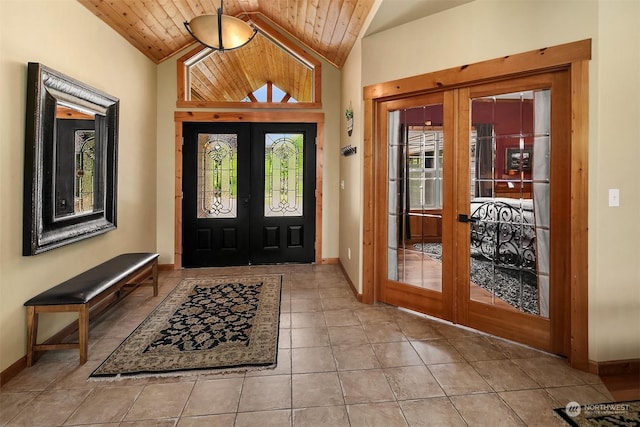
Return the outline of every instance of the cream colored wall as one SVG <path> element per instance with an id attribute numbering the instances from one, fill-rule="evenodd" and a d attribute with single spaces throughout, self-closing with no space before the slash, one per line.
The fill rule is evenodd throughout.
<path id="1" fill-rule="evenodd" d="M 158 66 L 158 168 L 157 172 L 158 192 L 157 208 L 158 212 L 157 234 L 158 238 L 158 250 L 160 254 L 160 264 L 174 264 L 174 226 L 175 216 L 174 212 L 175 166 L 175 134 L 174 111 L 188 111 L 188 109 L 176 109 L 177 91 L 177 60 L 195 46 L 191 46 Z M 322 111 L 325 115 L 323 160 L 322 165 L 323 169 L 322 242 L 322 259 L 338 259 L 339 183 L 340 166 L 339 162 L 340 126 L 340 71 L 322 60 L 322 110 L 304 110 L 308 111 Z M 198 109 L 198 111 L 233 111 L 220 109 Z M 271 111 L 266 109 L 256 111 Z"/>
<path id="2" fill-rule="evenodd" d="M 0 142 L 0 276 L 0 373 L 26 354 L 25 301 L 36 294 L 118 253 L 137 251 L 156 251 L 156 196 L 155 192 L 156 158 L 156 66 L 84 7 L 74 0 L 0 0 Z M 22 257 L 22 208 L 25 111 L 27 62 L 39 62 L 119 98 L 120 102 L 120 120 L 118 176 L 118 225 L 117 230 L 32 257 Z M 41 317 L 41 334 L 46 337 L 68 324 L 71 318 L 62 314 Z"/>
<path id="3" fill-rule="evenodd" d="M 362 81 L 365 86 L 550 46 L 591 38 L 593 42 L 593 58 L 590 65 L 589 182 L 589 357 L 596 362 L 640 357 L 640 233 L 640 182 L 638 178 L 636 161 L 640 156 L 639 106 L 640 62 L 639 33 L 640 3 L 634 0 L 566 1 L 516 1 L 478 0 L 366 38 L 362 42 Z M 607 207 L 608 188 L 619 188 L 621 204 L 617 209 Z M 355 212 L 341 211 L 342 218 L 359 215 L 358 207 L 351 207 Z"/>
<path id="4" fill-rule="evenodd" d="M 344 188 L 340 188 L 340 224 L 341 228 L 339 249 L 340 261 L 351 281 L 359 292 L 362 292 L 361 276 L 362 264 L 361 254 L 362 240 L 362 212 L 363 200 L 362 196 L 363 156 L 362 142 L 363 138 L 363 109 L 361 79 L 362 65 L 362 49 L 360 38 L 354 46 L 342 70 L 341 119 L 340 146 L 353 145 L 357 150 L 357 154 L 346 157 L 340 156 L 340 179 L 344 184 Z M 354 111 L 354 128 L 351 136 L 347 134 L 346 126 L 345 109 L 350 106 Z"/>

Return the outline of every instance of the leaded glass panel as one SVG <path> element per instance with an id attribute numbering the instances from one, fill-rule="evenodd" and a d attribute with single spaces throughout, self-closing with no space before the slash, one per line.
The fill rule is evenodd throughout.
<path id="1" fill-rule="evenodd" d="M 237 134 L 198 134 L 198 170 L 197 177 L 198 181 L 197 212 L 198 218 L 237 218 Z"/>
<path id="2" fill-rule="evenodd" d="M 95 168 L 95 130 L 78 130 L 75 133 L 75 198 L 74 214 L 90 212 L 99 207 L 94 207 L 94 190 Z"/>
<path id="3" fill-rule="evenodd" d="M 265 217 L 303 216 L 303 159 L 304 135 L 297 133 L 286 134 L 278 133 L 266 133 L 265 138 Z"/>

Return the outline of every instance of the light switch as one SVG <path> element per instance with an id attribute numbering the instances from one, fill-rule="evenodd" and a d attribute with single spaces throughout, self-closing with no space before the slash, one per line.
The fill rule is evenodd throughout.
<path id="1" fill-rule="evenodd" d="M 618 207 L 620 202 L 619 195 L 619 189 L 609 189 L 609 207 Z"/>
<path id="2" fill-rule="evenodd" d="M 345 185 L 344 180 L 341 180 L 340 183 L 340 187 L 343 191 L 345 189 Z"/>

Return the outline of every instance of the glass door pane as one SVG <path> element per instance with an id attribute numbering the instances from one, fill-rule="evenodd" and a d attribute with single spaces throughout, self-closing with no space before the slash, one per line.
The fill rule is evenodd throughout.
<path id="1" fill-rule="evenodd" d="M 388 246 L 387 269 L 388 279 L 431 291 L 442 292 L 442 228 L 444 133 L 442 119 L 443 106 L 442 102 L 389 112 L 388 159 L 389 192 L 388 205 Z"/>
<path id="2" fill-rule="evenodd" d="M 503 308 L 549 318 L 549 261 L 550 115 L 550 89 L 534 90 L 479 97 L 471 100 L 470 165 L 470 300 Z"/>

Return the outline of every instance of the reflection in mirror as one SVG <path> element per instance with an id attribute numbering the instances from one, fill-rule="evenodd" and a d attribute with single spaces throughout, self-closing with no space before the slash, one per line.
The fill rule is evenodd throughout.
<path id="1" fill-rule="evenodd" d="M 116 169 L 119 100 L 87 85 L 37 63 L 29 63 L 27 89 L 27 114 L 25 140 L 25 164 L 23 254 L 32 255 L 112 230 L 116 225 Z"/>
<path id="2" fill-rule="evenodd" d="M 59 105 L 56 110 L 56 152 L 54 189 L 55 201 L 55 219 L 102 210 L 100 169 L 96 167 L 96 156 L 101 157 L 100 148 L 96 146 L 95 115 L 81 112 L 71 107 Z"/>

